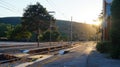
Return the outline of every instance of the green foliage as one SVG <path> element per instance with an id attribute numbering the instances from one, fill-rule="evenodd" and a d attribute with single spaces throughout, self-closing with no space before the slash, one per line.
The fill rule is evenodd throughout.
<path id="1" fill-rule="evenodd" d="M 113 46 L 116 44 L 112 44 L 112 48 L 110 54 L 111 57 L 115 59 L 120 59 L 120 46 Z"/>
<path id="2" fill-rule="evenodd" d="M 62 32 L 60 32 L 61 36 L 60 34 L 60 40 L 67 41 L 68 41 L 68 35 Z"/>
<path id="3" fill-rule="evenodd" d="M 20 40 L 23 39 L 28 41 L 31 37 L 32 36 L 31 32 L 27 31 L 28 30 L 23 30 L 21 25 L 16 25 L 15 29 L 12 34 L 14 35 L 14 39 Z"/>
<path id="4" fill-rule="evenodd" d="M 44 31 L 42 38 L 41 37 L 42 41 L 50 41 L 50 31 L 46 31 L 45 33 Z"/>
<path id="5" fill-rule="evenodd" d="M 0 23 L 0 37 L 6 37 L 6 35 L 5 31 L 7 31 L 7 26 L 9 26 L 9 24 Z"/>
<path id="6" fill-rule="evenodd" d="M 111 42 L 103 41 L 105 42 L 98 42 L 96 48 L 100 53 L 109 53 L 111 50 Z"/>
<path id="7" fill-rule="evenodd" d="M 13 29 L 14 31 L 14 26 L 10 24 L 0 23 L 0 37 L 7 37 L 9 39 L 11 34 L 12 34 Z"/>
<path id="8" fill-rule="evenodd" d="M 11 25 L 7 26 L 7 32 L 6 30 L 7 38 L 10 40 L 16 40 L 14 41 L 22 40 L 22 39 L 26 40 L 31 39 L 29 38 L 33 35 L 28 31 L 24 30 L 22 30 L 22 27 L 19 23 L 18 25 L 14 26 Z"/>
<path id="9" fill-rule="evenodd" d="M 35 32 L 31 32 L 32 35 L 29 41 L 36 42 L 37 41 L 36 37 L 36 33 Z"/>
<path id="10" fill-rule="evenodd" d="M 51 17 L 47 11 L 40 3 L 36 3 L 35 5 L 30 5 L 25 9 L 22 19 L 22 23 L 23 27 L 27 29 L 28 30 L 32 31 L 36 31 L 41 30 L 39 31 L 44 31 L 48 29 L 50 25 L 50 22 L 49 22 L 51 18 Z"/>
<path id="11" fill-rule="evenodd" d="M 77 35 L 76 34 L 80 36 L 77 36 L 77 38 L 74 39 L 73 37 L 73 40 L 77 39 L 78 40 L 83 40 L 88 39 L 88 38 L 91 40 L 95 40 L 95 36 L 96 30 L 92 25 L 82 23 L 74 22 L 73 23 L 73 36 L 75 36 Z M 61 20 L 56 20 L 55 22 L 57 23 L 55 23 L 57 27 L 58 25 L 58 29 L 61 35 L 61 40 L 68 41 L 68 39 L 71 39 L 69 38 L 70 34 L 70 21 Z M 4 20 L 4 23 L 6 23 L 6 22 L 10 24 L 16 25 L 17 24 L 21 24 L 19 23 L 24 21 L 20 19 L 22 18 L 20 17 L 13 17 L 15 18 L 11 17 L 6 17 L 8 18 L 0 18 L 1 20 L 0 21 L 3 20 Z M 35 39 L 36 35 L 36 31 L 31 32 L 30 30 L 31 34 L 32 32 L 32 39 L 31 37 L 30 41 L 36 41 L 36 37 Z M 33 27 L 31 26 L 33 25 L 29 26 L 27 27 Z M 89 37 L 90 37 L 92 38 L 89 38 Z M 13 22 L 14 21 L 16 22 Z M 90 34 L 87 34 L 88 33 Z"/>
<path id="12" fill-rule="evenodd" d="M 112 7 L 111 6 L 112 19 L 112 23 L 111 34 L 112 46 L 112 50 L 111 54 L 112 58 L 120 58 L 120 0 L 113 0 Z"/>
<path id="13" fill-rule="evenodd" d="M 47 8 L 44 8 L 41 4 L 37 2 L 35 5 L 27 5 L 29 6 L 25 9 L 22 19 L 22 25 L 23 29 L 28 30 L 32 32 L 35 32 L 36 34 L 36 39 L 38 42 L 40 37 L 38 36 L 45 31 L 50 27 L 50 22 L 54 20 L 54 18 L 50 15 L 49 14 L 46 9 Z"/>
<path id="14" fill-rule="evenodd" d="M 20 39 L 20 35 L 19 35 L 21 31 L 22 33 L 21 26 L 22 25 L 16 25 L 14 28 L 14 29 L 11 34 L 10 37 L 11 39 L 18 40 Z"/>
<path id="15" fill-rule="evenodd" d="M 50 30 L 47 30 L 47 31 L 43 33 L 42 40 L 45 41 L 50 41 L 50 35 L 51 34 L 51 42 L 52 41 L 59 41 L 60 39 L 60 33 L 57 31 L 56 30 L 52 31 L 51 32 L 51 33 L 50 32 Z"/>
<path id="16" fill-rule="evenodd" d="M 52 35 L 52 41 L 59 41 L 60 39 L 60 33 L 57 31 L 53 31 L 50 33 L 52 33 L 51 37 Z"/>
<path id="17" fill-rule="evenodd" d="M 14 29 L 14 26 L 13 25 L 9 25 L 8 27 L 7 25 L 7 31 L 5 31 L 6 35 L 7 38 L 10 39 L 11 39 L 11 36 Z"/>
<path id="18" fill-rule="evenodd" d="M 97 51 L 99 51 L 101 53 L 106 53 L 110 55 L 112 57 L 110 58 L 116 59 L 120 59 L 120 50 L 118 45 L 118 47 L 114 46 L 111 42 L 105 41 L 103 42 L 98 42 L 96 47 Z"/>
<path id="19" fill-rule="evenodd" d="M 117 44 L 118 43 L 120 43 L 120 30 L 119 32 L 120 28 L 120 25 L 119 27 L 120 23 L 120 3 L 119 5 L 120 1 L 120 0 L 114 0 L 112 4 L 111 10 L 112 12 L 112 25 L 111 36 L 112 42 L 113 42 Z"/>

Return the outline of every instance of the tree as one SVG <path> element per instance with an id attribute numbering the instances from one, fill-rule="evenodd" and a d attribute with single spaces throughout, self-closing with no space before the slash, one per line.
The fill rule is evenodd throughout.
<path id="1" fill-rule="evenodd" d="M 9 24 L 9 25 L 6 26 L 7 30 L 5 31 L 6 35 L 6 36 L 8 39 L 9 40 L 13 39 L 12 38 L 11 36 L 14 29 L 14 25 Z M 14 35 L 13 36 L 14 38 Z"/>
<path id="2" fill-rule="evenodd" d="M 40 3 L 36 3 L 35 5 L 28 5 L 28 7 L 26 8 L 22 18 L 22 25 L 24 29 L 28 29 L 27 30 L 36 32 L 38 44 L 39 47 L 39 37 L 40 33 L 41 33 L 49 28 L 50 24 L 50 22 L 49 22 L 51 18 L 51 17 L 47 11 Z"/>
<path id="3" fill-rule="evenodd" d="M 5 31 L 7 31 L 7 28 L 8 24 L 0 23 L 0 37 L 6 37 L 6 35 Z"/>
<path id="4" fill-rule="evenodd" d="M 60 40 L 67 41 L 68 41 L 68 35 L 62 32 L 60 32 Z"/>
<path id="5" fill-rule="evenodd" d="M 26 41 L 24 40 L 28 41 L 31 37 L 32 36 L 31 32 L 27 31 L 28 30 L 23 30 L 21 24 L 19 24 L 15 26 L 15 28 L 12 33 L 11 37 L 15 40 L 23 40 Z"/>
<path id="6" fill-rule="evenodd" d="M 111 54 L 113 58 L 120 58 L 120 0 L 113 0 L 113 2 L 111 8 L 112 21 L 111 26 L 112 26 L 111 30 L 111 34 L 112 46 L 113 50 L 112 48 L 112 54 Z"/>
<path id="7" fill-rule="evenodd" d="M 56 30 L 51 31 L 49 30 L 48 30 L 44 32 L 42 38 L 43 41 L 50 41 L 50 33 L 51 35 L 51 41 L 55 41 L 53 42 L 58 41 L 59 41 L 60 37 L 60 33 Z"/>
<path id="8" fill-rule="evenodd" d="M 18 41 L 25 40 L 23 41 L 27 40 L 28 41 L 32 35 L 29 31 L 25 30 L 22 30 L 22 28 L 21 24 L 17 24 L 16 26 L 10 25 L 7 26 L 7 32 L 6 30 L 7 38 L 10 40 Z"/>

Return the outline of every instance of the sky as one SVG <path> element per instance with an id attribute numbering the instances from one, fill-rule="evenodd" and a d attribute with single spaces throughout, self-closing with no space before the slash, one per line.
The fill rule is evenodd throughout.
<path id="1" fill-rule="evenodd" d="M 5 17 L 18 16 L 22 16 L 23 12 L 24 14 L 24 10 L 28 5 L 32 4 L 36 4 L 34 3 L 38 2 L 42 5 L 49 11 L 54 11 L 56 12 L 52 15 L 57 19 L 68 20 L 71 20 L 71 15 L 73 19 L 73 21 L 81 22 L 85 22 L 88 23 L 93 21 L 93 20 L 97 19 L 98 15 L 102 12 L 102 7 L 103 3 L 102 0 L 0 0 L 0 17 Z"/>

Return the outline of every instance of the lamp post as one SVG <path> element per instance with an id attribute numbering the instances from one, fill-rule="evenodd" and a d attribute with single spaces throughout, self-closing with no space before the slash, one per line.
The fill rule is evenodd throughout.
<path id="1" fill-rule="evenodd" d="M 50 42 L 49 43 L 51 48 L 51 36 L 52 38 L 51 33 L 52 28 L 51 30 L 52 26 L 52 16 L 54 15 L 51 15 L 50 22 Z M 55 12 L 54 11 L 50 11 L 47 13 L 51 14 L 55 14 Z"/>
<path id="2" fill-rule="evenodd" d="M 72 27 L 72 15 L 71 17 L 71 28 L 70 26 L 71 31 L 70 34 L 71 32 L 70 36 L 71 42 L 71 46 L 72 44 L 72 34 L 73 36 L 72 32 L 73 34 Z"/>

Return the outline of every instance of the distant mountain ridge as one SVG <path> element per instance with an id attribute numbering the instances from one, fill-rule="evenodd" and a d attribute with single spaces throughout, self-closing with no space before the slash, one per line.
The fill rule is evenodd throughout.
<path id="1" fill-rule="evenodd" d="M 15 25 L 21 23 L 21 17 L 2 17 L 4 18 L 0 18 L 0 23 L 5 23 Z"/>
<path id="2" fill-rule="evenodd" d="M 96 30 L 92 25 L 83 23 L 73 22 L 72 23 L 72 30 L 73 38 L 75 41 L 78 40 L 90 40 L 94 38 L 96 31 Z M 56 21 L 56 25 L 57 25 L 60 32 L 64 33 L 69 36 L 69 40 L 71 35 L 71 33 L 70 35 L 71 31 L 71 27 L 70 29 L 71 25 L 71 22 L 70 21 L 58 20 Z"/>
<path id="3" fill-rule="evenodd" d="M 76 22 L 72 22 L 72 26 L 73 38 L 75 40 L 87 40 L 94 36 L 95 36 L 96 29 L 91 25 L 89 24 L 80 23 Z M 58 25 L 58 30 L 62 33 L 68 36 L 69 38 L 67 39 L 70 39 L 70 32 L 71 34 L 70 30 L 71 32 L 70 26 L 71 28 L 71 24 L 70 21 L 61 20 L 57 20 L 56 23 L 57 27 Z M 21 17 L 3 17 L 5 18 L 0 18 L 0 23 L 5 23 L 14 25 L 22 23 L 21 22 Z"/>

